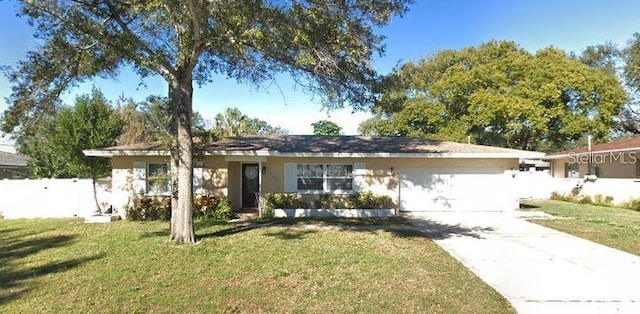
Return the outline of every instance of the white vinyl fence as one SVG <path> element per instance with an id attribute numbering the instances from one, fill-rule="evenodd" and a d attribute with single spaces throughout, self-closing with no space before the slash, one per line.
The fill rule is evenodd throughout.
<path id="1" fill-rule="evenodd" d="M 0 215 L 6 219 L 29 218 L 43 218 L 86 217 L 94 214 L 96 210 L 91 179 L 64 179 L 10 180 L 0 180 Z M 104 211 L 110 206 L 111 178 L 97 180 L 97 188 L 98 202 Z"/>
<path id="2" fill-rule="evenodd" d="M 632 198 L 640 198 L 640 180 L 636 179 L 619 179 L 599 178 L 594 181 L 587 181 L 581 178 L 553 178 L 546 172 L 519 172 L 516 176 L 520 198 L 531 198 L 548 199 L 552 192 L 568 195 L 575 191 L 579 192 L 578 196 L 591 196 L 600 195 L 613 197 L 613 202 L 618 203 L 625 202 Z"/>

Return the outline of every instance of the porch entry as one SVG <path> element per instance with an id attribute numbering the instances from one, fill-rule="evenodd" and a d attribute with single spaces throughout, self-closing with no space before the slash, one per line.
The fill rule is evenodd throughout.
<path id="1" fill-rule="evenodd" d="M 259 193 L 259 165 L 252 163 L 242 163 L 242 208 L 258 208 L 257 198 L 257 194 Z"/>

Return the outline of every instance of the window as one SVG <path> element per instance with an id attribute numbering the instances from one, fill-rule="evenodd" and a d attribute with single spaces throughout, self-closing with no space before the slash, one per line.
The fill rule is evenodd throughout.
<path id="1" fill-rule="evenodd" d="M 168 194 L 170 190 L 170 181 L 169 165 L 166 163 L 148 163 L 147 176 L 147 194 Z"/>
<path id="2" fill-rule="evenodd" d="M 302 191 L 322 191 L 326 192 L 333 191 L 353 191 L 353 165 L 323 164 L 299 164 L 296 169 L 297 185 L 297 190 Z"/>
<path id="3" fill-rule="evenodd" d="M 579 171 L 579 165 L 576 163 L 565 163 L 565 178 L 580 178 Z"/>

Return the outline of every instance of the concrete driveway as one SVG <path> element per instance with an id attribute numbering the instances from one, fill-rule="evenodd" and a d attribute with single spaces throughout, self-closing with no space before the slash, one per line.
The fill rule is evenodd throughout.
<path id="1" fill-rule="evenodd" d="M 519 313 L 640 313 L 640 257 L 528 222 L 512 213 L 467 213 L 431 213 L 411 214 L 414 224 L 422 229 L 439 245 L 508 299 Z"/>

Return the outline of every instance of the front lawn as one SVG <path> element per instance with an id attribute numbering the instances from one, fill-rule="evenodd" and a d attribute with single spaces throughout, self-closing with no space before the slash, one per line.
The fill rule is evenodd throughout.
<path id="1" fill-rule="evenodd" d="M 279 226 L 266 225 L 256 228 L 209 222 L 198 224 L 197 233 L 203 240 L 195 246 L 178 246 L 166 243 L 168 223 L 150 222 L 142 223 L 123 221 L 101 225 L 87 225 L 78 220 L 0 220 L 0 313 L 84 312 L 151 312 L 155 313 L 266 312 L 440 312 L 492 313 L 514 312 L 506 300 L 423 235 L 411 230 L 396 230 L 370 223 L 357 224 L 341 228 L 350 221 L 308 221 Z"/>
<path id="2" fill-rule="evenodd" d="M 626 209 L 590 205 L 548 200 L 522 201 L 523 205 L 533 210 L 539 210 L 558 217 L 566 217 L 571 219 L 543 220 L 531 220 L 532 222 L 580 237 L 614 248 L 622 250 L 633 254 L 640 255 L 640 212 Z"/>

